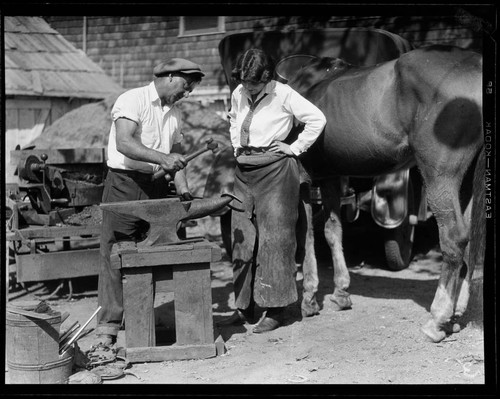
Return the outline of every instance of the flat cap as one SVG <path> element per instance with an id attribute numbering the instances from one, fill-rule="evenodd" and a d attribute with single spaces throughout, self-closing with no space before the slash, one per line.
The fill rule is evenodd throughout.
<path id="1" fill-rule="evenodd" d="M 178 72 L 188 74 L 198 74 L 205 77 L 205 74 L 201 72 L 200 66 L 188 60 L 180 58 L 173 58 L 162 61 L 154 67 L 153 72 L 154 76 L 159 77 L 171 73 Z"/>

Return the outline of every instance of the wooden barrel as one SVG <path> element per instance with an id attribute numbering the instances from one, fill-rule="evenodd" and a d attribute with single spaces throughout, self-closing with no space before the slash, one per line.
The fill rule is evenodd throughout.
<path id="1" fill-rule="evenodd" d="M 13 384 L 67 384 L 68 380 L 72 373 L 73 363 L 73 350 L 68 350 L 64 355 L 60 356 L 60 359 L 56 361 L 42 364 L 34 365 L 17 364 L 7 361 L 9 372 L 9 379 L 8 383 Z"/>
<path id="2" fill-rule="evenodd" d="M 13 384 L 49 384 L 66 383 L 72 371 L 73 355 L 71 350 L 62 356 L 59 355 L 59 336 L 61 321 L 61 312 L 54 312 L 52 317 L 44 320 L 27 317 L 23 315 L 6 312 L 6 349 L 7 365 L 9 372 L 9 382 Z"/>

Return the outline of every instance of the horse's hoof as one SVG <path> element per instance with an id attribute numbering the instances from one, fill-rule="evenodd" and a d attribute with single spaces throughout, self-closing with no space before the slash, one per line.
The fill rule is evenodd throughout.
<path id="1" fill-rule="evenodd" d="M 451 319 L 447 326 L 447 331 L 449 331 L 451 333 L 456 333 L 460 332 L 462 328 L 460 324 L 459 325 L 459 321 L 462 316 L 462 314 L 455 314 Z"/>
<path id="2" fill-rule="evenodd" d="M 434 343 L 438 343 L 442 341 L 446 336 L 447 335 L 445 331 L 441 329 L 438 328 L 434 320 L 429 320 L 421 329 L 421 330 L 425 335 L 427 339 Z"/>
<path id="3" fill-rule="evenodd" d="M 445 326 L 445 328 L 446 332 L 451 334 L 452 333 L 457 333 L 461 331 L 461 327 L 459 323 L 450 323 Z"/>
<path id="4" fill-rule="evenodd" d="M 304 297 L 301 304 L 301 311 L 302 317 L 310 317 L 319 314 L 320 307 L 319 306 L 315 297 L 307 298 L 307 296 L 304 296 Z"/>
<path id="5" fill-rule="evenodd" d="M 343 295 L 339 296 L 339 295 L 332 294 L 330 297 L 330 301 L 332 302 L 334 310 L 339 311 L 350 309 L 352 308 L 352 302 L 349 295 Z"/>

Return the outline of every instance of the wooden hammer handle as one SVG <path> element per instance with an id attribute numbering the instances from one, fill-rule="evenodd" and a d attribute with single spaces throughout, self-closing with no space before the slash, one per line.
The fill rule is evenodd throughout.
<path id="1" fill-rule="evenodd" d="M 207 146 L 204 148 L 198 150 L 185 157 L 185 161 L 188 162 L 207 151 L 211 150 L 214 151 L 218 144 L 212 145 L 209 144 L 214 140 L 212 139 L 211 139 L 207 141 Z M 165 177 L 167 181 L 171 181 L 173 178 L 173 176 L 165 171 L 164 169 L 157 171 L 153 176 L 153 180 L 156 180 L 164 176 L 166 176 Z"/>

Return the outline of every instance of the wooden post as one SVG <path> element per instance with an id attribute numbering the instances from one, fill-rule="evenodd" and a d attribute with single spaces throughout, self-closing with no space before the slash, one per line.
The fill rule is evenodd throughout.
<path id="1" fill-rule="evenodd" d="M 142 267 L 140 268 L 134 268 L 124 269 L 124 276 L 126 280 L 123 285 L 124 314 L 125 318 L 126 338 L 126 347 L 152 347 L 156 345 L 155 329 L 154 306 L 154 287 L 152 267 Z"/>
<path id="2" fill-rule="evenodd" d="M 201 263 L 194 265 L 177 265 L 173 267 L 174 291 L 176 330 L 176 343 L 179 345 L 213 343 L 214 339 L 213 335 L 212 304 L 210 273 L 210 263 Z"/>

